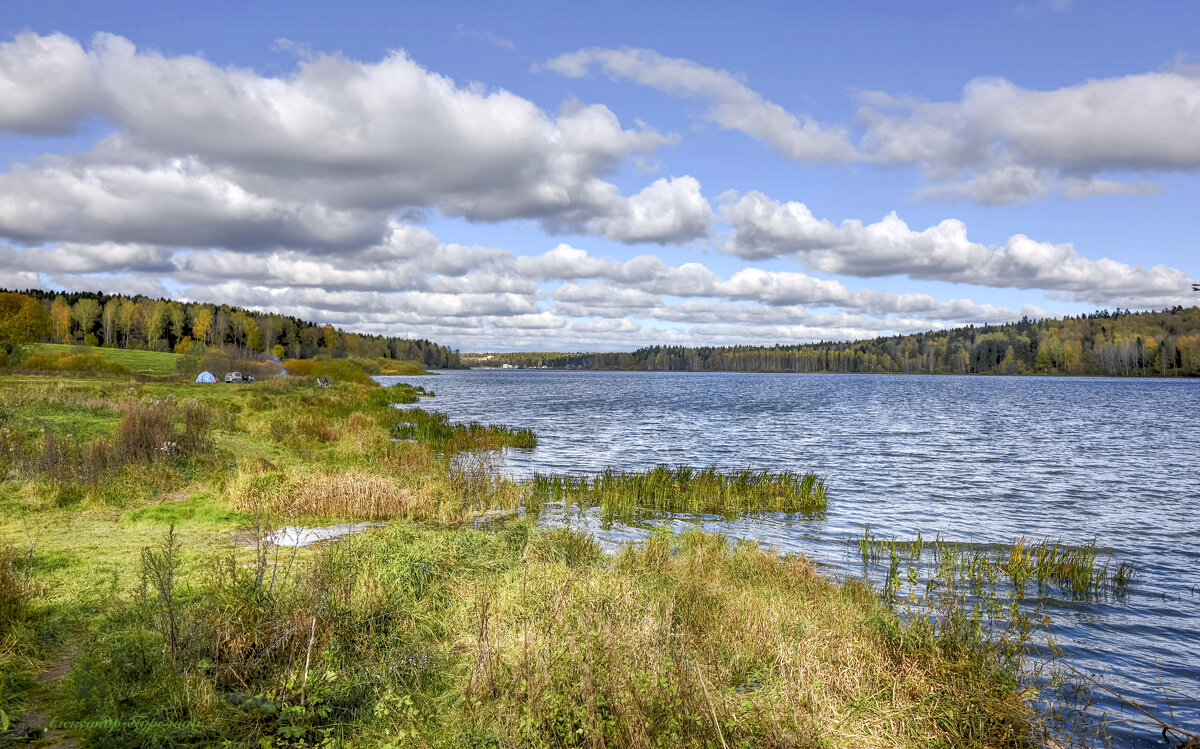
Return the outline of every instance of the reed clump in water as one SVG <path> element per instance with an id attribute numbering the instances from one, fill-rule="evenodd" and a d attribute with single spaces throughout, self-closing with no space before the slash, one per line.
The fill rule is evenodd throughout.
<path id="1" fill-rule="evenodd" d="M 716 514 L 734 518 L 752 512 L 771 512 L 817 514 L 826 510 L 827 496 L 824 481 L 814 473 L 756 471 L 748 469 L 722 471 L 715 468 L 699 469 L 681 465 L 674 468 L 662 465 L 638 472 L 608 469 L 594 476 L 536 474 L 528 484 L 531 493 L 530 504 L 535 507 L 550 502 L 600 508 L 606 516 L 628 516 L 640 511 L 678 512 L 700 514 Z"/>
<path id="2" fill-rule="evenodd" d="M 430 445 L 437 451 L 450 454 L 474 450 L 498 450 L 504 448 L 533 449 L 537 444 L 537 437 L 531 429 L 515 429 L 501 425 L 472 422 L 465 424 L 451 423 L 445 414 L 438 412 L 428 412 L 416 408 L 406 409 L 392 409 L 396 412 L 390 416 L 393 435 L 398 440 L 412 440 Z"/>
<path id="3" fill-rule="evenodd" d="M 1019 595 L 1024 595 L 1029 583 L 1036 583 L 1041 594 L 1053 585 L 1076 598 L 1089 598 L 1108 594 L 1122 596 L 1136 573 L 1131 562 L 1119 562 L 1098 552 L 1095 541 L 1082 545 L 1074 545 L 1050 539 L 1032 540 L 1022 536 L 1010 544 L 982 545 L 944 540 L 939 537 L 927 542 L 918 531 L 916 539 L 882 539 L 873 535 L 868 524 L 863 535 L 850 541 L 858 548 L 864 562 L 878 562 L 883 558 L 917 560 L 927 556 L 936 578 L 944 582 L 954 580 L 970 582 L 976 589 L 1005 579 Z"/>

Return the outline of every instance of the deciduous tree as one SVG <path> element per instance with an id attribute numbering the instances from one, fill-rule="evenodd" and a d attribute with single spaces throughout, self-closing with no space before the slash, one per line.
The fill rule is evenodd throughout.
<path id="1" fill-rule="evenodd" d="M 50 320 L 41 303 L 30 297 L 19 293 L 0 292 L 0 356 L 7 361 L 14 361 L 25 347 L 47 335 L 50 330 Z"/>

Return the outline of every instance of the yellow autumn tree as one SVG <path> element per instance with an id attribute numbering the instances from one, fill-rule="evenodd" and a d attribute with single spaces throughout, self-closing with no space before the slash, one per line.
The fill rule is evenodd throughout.
<path id="1" fill-rule="evenodd" d="M 69 344 L 73 342 L 71 331 L 71 307 L 64 297 L 58 296 L 53 302 L 50 309 L 51 331 L 52 339 L 60 343 Z"/>
<path id="2" fill-rule="evenodd" d="M 213 320 L 213 314 L 211 308 L 206 306 L 202 306 L 193 313 L 191 328 L 192 337 L 207 344 L 209 341 Z"/>

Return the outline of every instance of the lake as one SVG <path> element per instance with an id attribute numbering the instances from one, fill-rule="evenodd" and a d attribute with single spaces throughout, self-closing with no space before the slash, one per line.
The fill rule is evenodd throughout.
<path id="1" fill-rule="evenodd" d="M 454 421 L 478 421 L 533 428 L 540 441 L 536 450 L 509 452 L 503 469 L 518 477 L 540 472 L 594 472 L 610 466 L 633 470 L 663 463 L 814 471 L 826 478 L 830 506 L 822 519 L 775 515 L 736 521 L 678 516 L 659 521 L 679 526 L 694 525 L 809 555 L 835 575 L 855 574 L 862 562 L 845 541 L 869 524 L 874 535 L 912 538 L 915 534 L 976 543 L 1008 543 L 1022 536 L 1083 544 L 1094 541 L 1101 552 L 1134 564 L 1138 575 L 1125 597 L 1087 602 L 1059 599 L 1048 604 L 1065 661 L 1166 715 L 1162 689 L 1172 693 L 1174 710 L 1191 714 L 1185 725 L 1200 723 L 1200 718 L 1200 530 L 1200 380 L 1149 379 L 599 372 L 520 370 L 447 371 L 436 377 L 378 379 L 424 385 L 438 394 L 420 406 L 447 413 Z M 594 513 L 571 513 L 551 507 L 543 520 L 581 524 L 609 544 L 643 537 L 645 528 L 603 525 Z M 1115 728 L 1121 745 L 1163 746 L 1156 731 Z M 1116 700 L 1098 692 L 1092 697 L 1110 717 L 1135 715 Z"/>

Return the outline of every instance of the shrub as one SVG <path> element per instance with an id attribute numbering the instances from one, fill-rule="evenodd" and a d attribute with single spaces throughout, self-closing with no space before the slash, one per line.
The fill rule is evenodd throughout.
<path id="1" fill-rule="evenodd" d="M 129 401 L 122 406 L 123 416 L 114 434 L 113 440 L 114 458 L 123 463 L 148 461 L 174 454 L 176 445 L 171 439 L 169 414 L 165 405 L 161 403 L 136 401 Z"/>

